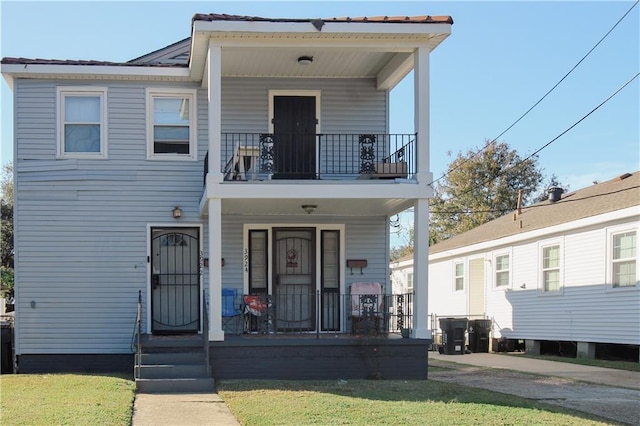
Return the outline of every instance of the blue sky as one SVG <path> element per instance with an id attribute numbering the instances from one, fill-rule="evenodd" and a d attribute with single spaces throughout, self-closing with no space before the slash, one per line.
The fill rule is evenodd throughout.
<path id="1" fill-rule="evenodd" d="M 188 37 L 193 14 L 210 12 L 271 17 L 311 17 L 405 15 L 451 15 L 455 21 L 451 36 L 434 51 L 431 58 L 431 168 L 436 178 L 445 171 L 450 159 L 447 154 L 482 146 L 486 140 L 496 137 L 532 105 L 579 61 L 634 3 L 629 1 L 551 2 L 496 1 L 492 2 L 356 1 L 303 1 L 277 2 L 255 1 L 213 2 L 33 2 L 4 0 L 0 2 L 1 38 L 0 55 L 13 57 L 126 61 Z M 551 94 L 526 117 L 499 140 L 507 142 L 523 156 L 535 151 L 581 118 L 640 71 L 640 6 L 636 6 L 598 48 Z M 540 153 L 539 162 L 547 175 L 555 174 L 573 190 L 640 168 L 639 127 L 640 77 L 584 121 Z M 392 91 L 391 133 L 413 132 L 412 80 L 406 79 Z M 1 90 L 1 163 L 13 160 L 12 95 L 3 79 Z"/>

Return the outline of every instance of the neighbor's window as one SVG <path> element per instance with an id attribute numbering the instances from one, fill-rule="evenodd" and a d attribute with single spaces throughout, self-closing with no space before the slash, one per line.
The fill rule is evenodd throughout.
<path id="1" fill-rule="evenodd" d="M 408 273 L 407 276 L 407 291 L 409 292 L 413 292 L 414 282 L 414 274 L 412 273 Z"/>
<path id="2" fill-rule="evenodd" d="M 542 251 L 543 259 L 542 266 L 543 292 L 555 292 L 560 290 L 560 246 L 558 245 L 543 247 Z"/>
<path id="3" fill-rule="evenodd" d="M 195 90 L 154 90 L 148 89 L 147 94 L 148 122 L 147 128 L 148 136 L 148 157 L 152 159 L 185 160 L 196 160 L 196 156 L 195 111 L 196 94 Z"/>
<path id="4" fill-rule="evenodd" d="M 106 128 L 106 88 L 88 87 L 59 86 L 57 90 L 57 111 L 58 123 L 57 156 L 61 158 L 106 158 L 107 151 Z"/>
<path id="5" fill-rule="evenodd" d="M 623 233 L 613 234 L 612 249 L 612 281 L 613 287 L 628 287 L 636 285 L 636 255 L 637 243 L 635 230 Z"/>
<path id="6" fill-rule="evenodd" d="M 462 263 L 456 263 L 455 266 L 455 290 L 458 291 L 464 290 L 464 264 Z"/>
<path id="7" fill-rule="evenodd" d="M 495 262 L 495 287 L 504 287 L 509 285 L 509 255 L 501 255 L 496 257 Z"/>

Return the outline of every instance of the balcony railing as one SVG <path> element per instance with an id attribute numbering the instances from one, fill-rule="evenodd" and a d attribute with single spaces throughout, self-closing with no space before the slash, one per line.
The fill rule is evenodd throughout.
<path id="1" fill-rule="evenodd" d="M 333 334 L 345 333 L 350 334 L 383 335 L 391 333 L 404 334 L 413 327 L 413 293 L 387 295 L 354 295 L 325 291 L 307 291 L 301 286 L 295 286 L 295 291 L 286 290 L 272 294 L 262 294 L 240 297 L 236 302 L 236 306 L 243 315 L 242 332 L 246 334 L 314 334 L 318 336 L 328 333 Z M 236 333 L 241 330 L 224 330 L 229 333 Z"/>
<path id="2" fill-rule="evenodd" d="M 413 178 L 416 171 L 416 134 L 279 134 L 257 133 L 222 133 L 221 138 L 221 170 L 225 180 L 313 179 L 341 180 L 346 179 L 376 179 Z M 208 166 L 205 160 L 205 177 Z"/>

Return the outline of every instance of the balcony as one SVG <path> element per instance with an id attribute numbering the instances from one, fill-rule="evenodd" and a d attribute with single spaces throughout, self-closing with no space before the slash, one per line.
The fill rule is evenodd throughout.
<path id="1" fill-rule="evenodd" d="M 279 179 L 349 180 L 360 179 L 413 179 L 416 171 L 415 134 L 280 134 L 258 133 L 222 133 L 221 138 L 221 170 L 225 181 L 265 181 Z M 208 161 L 205 161 L 205 178 L 208 171 Z"/>

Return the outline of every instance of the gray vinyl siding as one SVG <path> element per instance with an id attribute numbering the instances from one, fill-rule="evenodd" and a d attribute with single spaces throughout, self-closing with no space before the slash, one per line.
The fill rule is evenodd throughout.
<path id="1" fill-rule="evenodd" d="M 16 260 L 18 269 L 17 294 L 18 353 L 129 353 L 136 311 L 138 291 L 142 291 L 145 308 L 147 285 L 147 230 L 149 224 L 180 225 L 199 225 L 202 221 L 199 214 L 199 203 L 203 190 L 203 158 L 208 148 L 206 91 L 198 91 L 198 161 L 151 161 L 146 159 L 145 84 L 97 81 L 85 82 L 16 80 L 16 132 L 18 143 L 16 154 Z M 57 84 L 107 86 L 107 108 L 108 160 L 55 159 L 56 146 L 55 94 Z M 183 216 L 178 222 L 171 217 L 171 211 L 177 204 L 183 209 Z M 155 83 L 148 87 L 160 87 Z"/>
<path id="2" fill-rule="evenodd" d="M 198 89 L 197 131 L 198 161 L 147 161 L 145 88 L 177 87 L 162 83 L 98 81 L 45 81 L 17 79 L 15 83 L 15 118 L 16 231 L 17 354 L 90 353 L 130 353 L 138 292 L 143 294 L 143 319 L 146 319 L 148 268 L 148 226 L 203 226 L 204 256 L 208 257 L 208 230 L 198 208 L 203 191 L 203 165 L 208 146 L 207 91 L 196 85 L 184 85 L 180 87 Z M 386 94 L 376 91 L 372 80 L 296 80 L 224 79 L 223 84 L 223 132 L 263 132 L 267 130 L 267 89 L 322 89 L 323 132 L 386 132 Z M 56 159 L 56 85 L 107 87 L 108 158 L 103 160 Z M 388 281 L 388 247 L 386 218 L 380 217 L 329 219 L 334 223 L 346 223 L 346 258 L 369 259 L 363 275 L 345 273 L 347 285 L 355 281 Z M 223 285 L 242 285 L 242 220 L 223 217 Z M 283 224 L 309 222 L 309 217 L 276 218 Z M 170 216 L 175 205 L 182 207 L 183 217 L 177 221 Z M 248 221 L 274 221 L 270 218 L 244 218 Z M 203 285 L 208 286 L 208 269 L 204 268 Z"/>

